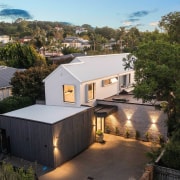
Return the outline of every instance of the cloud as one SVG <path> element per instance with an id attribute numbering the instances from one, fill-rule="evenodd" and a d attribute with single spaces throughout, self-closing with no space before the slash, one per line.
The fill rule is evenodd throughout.
<path id="1" fill-rule="evenodd" d="M 133 27 L 133 26 L 131 21 L 124 21 L 123 23 L 122 21 L 122 26 L 128 29 L 131 29 L 129 28 Z"/>
<path id="2" fill-rule="evenodd" d="M 151 26 L 158 26 L 159 22 L 152 22 L 148 24 Z"/>
<path id="3" fill-rule="evenodd" d="M 137 11 L 130 14 L 129 17 L 130 18 L 143 17 L 151 13 L 150 12 L 150 11 L 143 10 L 141 11 Z"/>
<path id="4" fill-rule="evenodd" d="M 10 7 L 6 4 L 0 4 L 0 8 L 5 9 L 3 8 L 7 8 Z"/>
<path id="5" fill-rule="evenodd" d="M 137 18 L 129 18 L 128 21 L 133 22 L 139 21 L 139 19 Z"/>
<path id="6" fill-rule="evenodd" d="M 139 24 L 141 23 L 134 25 L 137 27 L 142 26 L 146 26 L 143 24 Z"/>
<path id="7" fill-rule="evenodd" d="M 4 9 L 0 11 L 0 18 L 1 18 L 10 19 L 8 18 L 12 19 L 21 18 L 27 19 L 31 19 L 32 17 L 27 11 L 20 9 Z"/>
<path id="8" fill-rule="evenodd" d="M 124 26 L 128 26 L 132 25 L 132 22 L 131 21 L 125 21 L 122 23 Z"/>

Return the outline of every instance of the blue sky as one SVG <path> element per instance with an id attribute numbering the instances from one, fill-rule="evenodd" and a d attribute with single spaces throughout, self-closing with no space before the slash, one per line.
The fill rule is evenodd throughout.
<path id="1" fill-rule="evenodd" d="M 12 22 L 14 18 L 8 18 L 14 15 L 15 19 L 18 14 L 23 17 L 28 18 L 31 20 L 56 21 L 63 22 L 68 22 L 77 25 L 88 24 L 94 27 L 102 27 L 107 26 L 116 29 L 123 26 L 128 27 L 135 26 L 144 31 L 149 29 L 149 31 L 154 30 L 162 16 L 166 15 L 171 12 L 180 11 L 180 0 L 93 0 L 89 1 L 85 0 L 32 0 L 28 1 L 24 0 L 0 0 L 0 21 L 8 21 Z"/>

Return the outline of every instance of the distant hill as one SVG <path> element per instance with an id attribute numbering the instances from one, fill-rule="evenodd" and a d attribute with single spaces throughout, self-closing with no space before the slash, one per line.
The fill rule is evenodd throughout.
<path id="1" fill-rule="evenodd" d="M 73 24 L 69 22 L 61 22 L 59 23 L 67 26 L 73 26 Z"/>

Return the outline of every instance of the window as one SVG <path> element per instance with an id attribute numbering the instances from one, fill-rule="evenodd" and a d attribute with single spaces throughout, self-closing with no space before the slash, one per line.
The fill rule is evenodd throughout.
<path id="1" fill-rule="evenodd" d="M 89 101 L 94 99 L 95 97 L 95 83 L 90 83 L 92 84 L 87 84 L 87 100 Z"/>
<path id="2" fill-rule="evenodd" d="M 121 87 L 126 87 L 130 85 L 131 83 L 131 74 L 128 74 L 120 76 L 120 83 Z"/>
<path id="3" fill-rule="evenodd" d="M 75 102 L 75 90 L 74 85 L 63 85 L 63 92 L 64 102 L 68 102 L 73 103 Z"/>
<path id="4" fill-rule="evenodd" d="M 127 75 L 124 75 L 123 78 L 123 85 L 124 87 L 127 86 Z"/>
<path id="5" fill-rule="evenodd" d="M 114 77 L 112 78 L 106 79 L 102 81 L 103 86 L 105 86 L 109 85 L 113 83 L 116 83 L 118 81 L 118 77 Z"/>
<path id="6" fill-rule="evenodd" d="M 129 84 L 131 84 L 131 74 L 129 74 Z"/>

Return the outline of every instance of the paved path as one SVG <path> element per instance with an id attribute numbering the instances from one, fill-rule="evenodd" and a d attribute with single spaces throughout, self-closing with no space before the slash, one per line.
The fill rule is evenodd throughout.
<path id="1" fill-rule="evenodd" d="M 110 135 L 105 135 L 105 144 L 94 143 L 85 151 L 71 160 L 52 171 L 38 178 L 41 180 L 87 180 L 92 178 L 95 180 L 137 180 L 142 176 L 145 164 L 149 161 L 145 155 L 146 152 L 150 150 L 151 144 L 146 142 L 138 141 L 130 139 L 126 139 L 122 137 L 118 136 Z"/>

